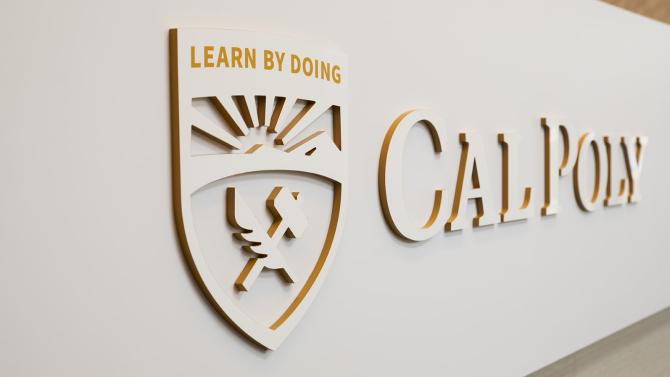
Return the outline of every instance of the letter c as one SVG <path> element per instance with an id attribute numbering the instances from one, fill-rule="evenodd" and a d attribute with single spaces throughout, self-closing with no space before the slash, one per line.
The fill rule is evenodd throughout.
<path id="1" fill-rule="evenodd" d="M 411 128 L 419 123 L 426 126 L 430 133 L 434 150 L 437 154 L 442 152 L 444 137 L 443 122 L 431 112 L 424 110 L 410 110 L 398 116 L 387 131 L 383 144 L 380 157 L 380 164 L 378 173 L 379 191 L 383 211 L 388 224 L 399 236 L 411 241 L 421 241 L 429 239 L 442 230 L 447 217 L 449 213 L 446 207 L 448 201 L 444 189 L 440 188 L 435 189 L 433 207 L 428 218 L 424 224 L 415 224 L 407 214 L 403 196 L 401 170 L 405 143 Z"/>

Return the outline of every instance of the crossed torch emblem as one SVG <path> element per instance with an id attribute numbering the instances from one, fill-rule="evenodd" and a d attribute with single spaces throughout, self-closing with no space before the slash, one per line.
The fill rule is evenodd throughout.
<path id="1" fill-rule="evenodd" d="M 266 200 L 266 205 L 273 218 L 273 222 L 268 229 L 264 230 L 235 187 L 227 187 L 226 196 L 227 218 L 230 224 L 242 231 L 233 234 L 235 238 L 248 243 L 241 248 L 253 254 L 248 261 L 235 282 L 235 287 L 242 291 L 248 291 L 264 268 L 277 270 L 286 281 L 292 284 L 295 280 L 295 275 L 287 264 L 285 259 L 278 247 L 279 241 L 285 236 L 289 238 L 301 237 L 307 225 L 307 220 L 299 205 L 301 200 L 298 193 L 277 186 L 271 192 Z"/>

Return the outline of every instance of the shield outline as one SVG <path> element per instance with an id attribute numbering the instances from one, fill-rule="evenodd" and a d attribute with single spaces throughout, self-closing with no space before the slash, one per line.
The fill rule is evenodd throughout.
<path id="1" fill-rule="evenodd" d="M 207 298 L 217 311 L 244 335 L 254 342 L 270 350 L 276 350 L 295 327 L 310 306 L 328 273 L 334 257 L 341 231 L 344 214 L 344 204 L 346 200 L 346 171 L 339 180 L 331 179 L 333 186 L 333 200 L 329 227 L 319 256 L 305 283 L 298 294 L 278 319 L 270 327 L 265 327 L 250 317 L 223 291 L 211 272 L 199 247 L 197 235 L 191 218 L 191 193 L 187 190 L 182 190 L 182 170 L 181 133 L 179 79 L 179 30 L 191 30 L 225 32 L 243 32 L 238 30 L 226 29 L 192 29 L 174 28 L 169 30 L 171 130 L 173 211 L 175 215 L 175 222 L 183 254 L 196 281 Z M 347 102 L 340 107 L 339 137 L 344 170 L 347 164 L 346 144 Z M 285 169 L 270 171 L 305 172 L 300 170 Z M 339 90 L 347 92 L 344 86 Z M 251 34 L 256 32 L 244 31 Z"/>

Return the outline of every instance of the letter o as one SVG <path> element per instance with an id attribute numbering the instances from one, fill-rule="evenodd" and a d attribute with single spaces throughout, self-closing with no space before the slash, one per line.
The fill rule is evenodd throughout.
<path id="1" fill-rule="evenodd" d="M 435 190 L 432 211 L 423 225 L 414 223 L 408 219 L 404 202 L 402 187 L 402 177 L 401 170 L 404 147 L 409 132 L 414 125 L 421 123 L 427 127 L 432 139 L 433 148 L 436 153 L 441 153 L 444 137 L 443 123 L 433 113 L 423 110 L 410 110 L 398 116 L 387 131 L 381 152 L 378 178 L 379 182 L 379 193 L 384 214 L 388 224 L 399 236 L 412 241 L 421 241 L 426 240 L 443 230 L 443 226 L 449 213 L 446 207 L 448 201 L 444 189 L 440 188 Z"/>
<path id="2" fill-rule="evenodd" d="M 313 62 L 309 57 L 305 57 L 303 60 L 303 73 L 307 76 L 311 76 L 311 75 L 313 72 L 314 66 Z"/>
<path id="3" fill-rule="evenodd" d="M 599 146 L 594 134 L 589 132 L 582 135 L 579 140 L 578 148 L 578 152 L 573 172 L 573 183 L 575 195 L 578 204 L 581 209 L 588 212 L 593 211 L 598 202 L 602 190 L 601 179 L 603 176 L 601 165 L 603 158 L 601 158 L 602 147 Z M 594 157 L 595 169 L 593 186 L 591 192 L 582 193 L 582 185 L 580 181 L 579 174 L 583 159 L 586 154 L 585 149 L 591 147 Z"/>

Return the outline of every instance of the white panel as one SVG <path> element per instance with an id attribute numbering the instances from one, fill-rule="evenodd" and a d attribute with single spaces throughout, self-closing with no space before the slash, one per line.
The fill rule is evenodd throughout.
<path id="1" fill-rule="evenodd" d="M 152 0 L 103 2 L 1 2 L 0 99 L 0 374 L 10 376 L 111 376 L 115 375 L 204 376 L 289 375 L 293 376 L 396 375 L 519 376 L 531 372 L 670 304 L 670 254 L 667 245 L 670 179 L 667 173 L 670 107 L 670 27 L 594 1 L 573 0 L 342 2 L 320 3 L 312 1 L 273 2 L 204 0 L 173 2 Z M 317 298 L 298 326 L 277 351 L 266 352 L 251 344 L 213 310 L 194 281 L 180 250 L 172 210 L 168 54 L 168 28 L 181 26 L 225 27 L 281 33 L 344 50 L 349 57 L 349 202 L 338 254 Z M 582 212 L 574 200 L 571 175 L 559 179 L 561 212 L 546 218 L 536 213 L 526 221 L 440 234 L 426 242 L 410 244 L 394 236 L 385 223 L 377 192 L 377 170 L 382 140 L 390 123 L 402 112 L 421 106 L 441 115 L 446 129 L 446 191 L 452 194 L 458 159 L 458 132 L 475 130 L 486 150 L 493 182 L 500 182 L 498 132 L 513 130 L 523 137 L 519 147 L 520 171 L 535 190 L 532 206 L 540 211 L 542 173 L 542 115 L 568 123 L 573 132 L 648 137 L 638 203 Z M 417 127 L 404 152 L 422 157 L 403 163 L 409 169 L 427 159 L 425 130 Z M 437 182 L 420 174 L 414 191 L 432 193 Z M 424 217 L 425 211 L 412 209 L 410 216 Z M 431 202 L 420 197 L 417 207 Z"/>

